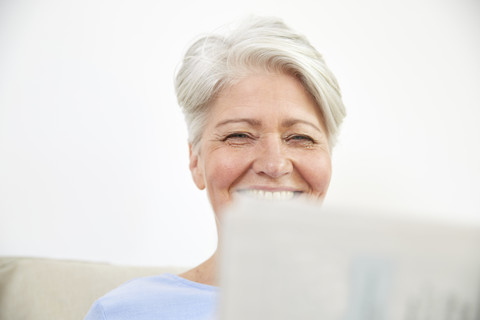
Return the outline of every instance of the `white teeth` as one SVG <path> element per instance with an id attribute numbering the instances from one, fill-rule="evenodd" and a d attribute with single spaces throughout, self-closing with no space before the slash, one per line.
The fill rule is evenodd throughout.
<path id="1" fill-rule="evenodd" d="M 242 193 L 255 198 L 257 199 L 276 200 L 286 200 L 291 199 L 294 197 L 295 193 L 292 191 L 273 191 L 275 192 L 260 190 L 251 189 L 247 190 L 244 190 Z"/>

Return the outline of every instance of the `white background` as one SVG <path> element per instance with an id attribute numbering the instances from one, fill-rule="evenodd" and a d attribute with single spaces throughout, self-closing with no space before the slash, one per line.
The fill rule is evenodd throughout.
<path id="1" fill-rule="evenodd" d="M 480 3 L 475 0 L 333 1 L 223 0 L 189 1 L 47 0 L 0 0 L 0 255 L 36 256 L 101 261 L 137 265 L 176 265 L 189 266 L 199 263 L 213 252 L 216 242 L 213 218 L 205 193 L 196 190 L 188 172 L 186 133 L 183 117 L 177 105 L 172 82 L 175 69 L 187 47 L 197 35 L 249 14 L 281 16 L 291 27 L 304 33 L 323 55 L 340 82 L 348 112 L 333 159 L 334 175 L 327 200 L 328 204 L 380 208 L 413 214 L 445 216 L 456 219 L 473 216 L 480 220 Z"/>

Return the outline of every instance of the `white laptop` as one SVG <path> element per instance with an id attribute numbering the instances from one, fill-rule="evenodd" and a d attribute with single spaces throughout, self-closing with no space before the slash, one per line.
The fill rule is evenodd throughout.
<path id="1" fill-rule="evenodd" d="M 295 201 L 274 201 L 244 200 L 226 214 L 222 231 L 220 281 L 221 285 L 220 320 L 310 319 L 325 320 L 480 320 L 480 223 L 473 223 L 397 216 L 353 210 L 322 207 Z"/>

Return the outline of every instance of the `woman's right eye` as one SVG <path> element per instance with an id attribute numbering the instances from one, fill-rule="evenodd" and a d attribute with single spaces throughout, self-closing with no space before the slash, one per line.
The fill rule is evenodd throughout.
<path id="1" fill-rule="evenodd" d="M 246 133 L 239 132 L 237 133 L 233 133 L 226 136 L 225 140 L 232 139 L 240 139 L 249 138 L 250 136 Z"/>
<path id="2" fill-rule="evenodd" d="M 229 134 L 224 137 L 223 141 L 229 144 L 229 145 L 236 146 L 246 145 L 252 142 L 252 135 L 248 133 L 244 132 L 235 132 Z"/>

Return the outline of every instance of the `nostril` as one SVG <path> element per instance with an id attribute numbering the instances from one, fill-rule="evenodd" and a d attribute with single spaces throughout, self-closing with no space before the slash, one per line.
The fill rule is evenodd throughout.
<path id="1" fill-rule="evenodd" d="M 258 174 L 263 174 L 273 178 L 277 178 L 289 174 L 292 170 L 293 166 L 290 160 L 284 157 L 273 157 L 269 156 L 271 157 L 266 157 L 258 158 L 254 163 L 253 167 L 254 171 Z"/>

